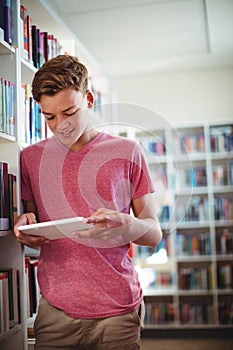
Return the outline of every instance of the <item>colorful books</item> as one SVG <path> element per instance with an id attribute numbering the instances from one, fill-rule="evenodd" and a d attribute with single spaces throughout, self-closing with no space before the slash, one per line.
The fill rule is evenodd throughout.
<path id="1" fill-rule="evenodd" d="M 11 328 L 18 324 L 19 324 L 19 310 L 18 289 L 18 272 L 16 268 L 0 268 L 0 274 L 5 274 L 7 278 L 8 288 L 8 298 L 6 298 L 8 302 L 7 304 L 8 310 L 9 308 L 9 313 L 7 313 L 9 318 L 9 328 Z"/>
<path id="2" fill-rule="evenodd" d="M 32 97 L 31 92 L 31 86 L 28 84 L 22 84 L 21 89 L 21 98 L 22 100 L 20 113 L 21 127 L 21 144 L 24 144 L 28 145 L 37 142 L 41 140 L 45 137 L 45 132 L 46 130 L 44 118 L 42 118 L 41 110 L 39 106 Z"/>
<path id="3" fill-rule="evenodd" d="M 11 81 L 3 79 L 3 77 L 0 77 L 0 131 L 7 134 L 11 136 L 15 136 L 15 125 L 14 106 L 14 85 Z"/>
<path id="4" fill-rule="evenodd" d="M 230 126 L 216 126 L 211 128 L 210 133 L 210 140 L 211 152 L 229 152 L 233 151 L 233 125 L 228 125 Z"/>
<path id="5" fill-rule="evenodd" d="M 20 32 L 22 47 L 22 57 L 34 65 L 34 67 L 39 68 L 49 59 L 54 57 L 64 52 L 60 43 L 57 39 L 53 34 L 48 34 L 48 32 L 44 32 L 33 22 L 31 17 L 26 7 L 22 5 L 20 7 L 20 25 L 21 29 Z"/>
<path id="6" fill-rule="evenodd" d="M 17 215 L 17 198 L 16 179 L 15 175 L 8 172 L 8 163 L 4 162 L 0 162 L 0 231 L 5 231 L 13 228 Z"/>

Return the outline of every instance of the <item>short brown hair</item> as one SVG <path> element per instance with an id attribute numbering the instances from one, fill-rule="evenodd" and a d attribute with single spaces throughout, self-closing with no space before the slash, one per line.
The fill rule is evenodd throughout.
<path id="1" fill-rule="evenodd" d="M 44 94 L 52 96 L 61 91 L 69 88 L 86 93 L 88 86 L 88 72 L 86 67 L 75 57 L 68 55 L 58 55 L 47 62 L 37 71 L 34 77 L 32 84 L 32 94 L 35 101 L 40 102 L 41 96 Z"/>

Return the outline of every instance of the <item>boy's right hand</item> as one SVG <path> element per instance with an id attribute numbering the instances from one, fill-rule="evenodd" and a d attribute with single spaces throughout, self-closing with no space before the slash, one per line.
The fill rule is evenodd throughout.
<path id="1" fill-rule="evenodd" d="M 23 234 L 22 232 L 18 230 L 19 225 L 20 226 L 37 223 L 36 218 L 34 213 L 26 213 L 19 216 L 18 217 L 14 226 L 14 234 L 19 242 L 30 247 L 34 249 L 39 249 L 42 244 L 44 243 L 48 243 L 49 241 L 46 237 L 30 235 Z"/>

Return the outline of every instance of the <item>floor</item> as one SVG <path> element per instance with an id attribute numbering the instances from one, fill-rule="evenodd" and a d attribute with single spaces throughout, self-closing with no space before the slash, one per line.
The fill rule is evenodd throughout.
<path id="1" fill-rule="evenodd" d="M 209 339 L 211 338 L 203 339 L 190 339 L 192 338 L 186 339 L 172 339 L 157 338 L 153 339 L 142 339 L 142 350 L 233 350 L 233 339 L 227 338 L 219 338 Z M 32 343 L 28 345 L 28 350 L 34 350 L 34 346 Z"/>
<path id="2" fill-rule="evenodd" d="M 210 339 L 212 338 L 202 339 L 194 339 L 190 338 L 182 339 L 166 339 L 157 338 L 153 339 L 142 339 L 142 350 L 233 350 L 233 339 L 227 338 L 218 338 Z"/>

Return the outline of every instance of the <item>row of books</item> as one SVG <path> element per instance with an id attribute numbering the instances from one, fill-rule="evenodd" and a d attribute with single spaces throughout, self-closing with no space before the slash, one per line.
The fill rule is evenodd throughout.
<path id="1" fill-rule="evenodd" d="M 213 324 L 214 322 L 214 308 L 213 304 L 180 304 L 179 311 L 180 319 L 180 323 L 183 324 Z"/>
<path id="2" fill-rule="evenodd" d="M 212 169 L 213 179 L 213 185 L 216 186 L 233 186 L 233 162 L 231 161 L 227 164 L 223 165 L 221 164 L 217 165 L 213 165 Z"/>
<path id="3" fill-rule="evenodd" d="M 145 324 L 163 325 L 168 324 L 173 324 L 175 323 L 176 315 L 176 309 L 175 304 L 171 303 L 152 303 L 146 302 L 145 305 Z"/>
<path id="4" fill-rule="evenodd" d="M 210 303 L 206 304 L 192 303 L 184 303 L 180 304 L 179 309 L 179 315 L 175 304 L 171 303 L 152 303 L 146 302 L 145 306 L 146 310 L 145 317 L 145 325 L 160 325 L 175 324 L 175 320 L 179 318 L 179 323 L 184 325 L 188 324 L 192 325 L 194 324 L 198 325 L 205 324 L 215 324 L 214 305 Z M 218 324 L 233 324 L 233 301 L 224 301 L 218 303 Z"/>
<path id="5" fill-rule="evenodd" d="M 0 3 L 0 29 L 1 27 L 4 33 L 4 39 L 8 44 L 12 44 L 12 4 L 12 0 L 1 0 Z"/>
<path id="6" fill-rule="evenodd" d="M 15 126 L 14 105 L 14 95 L 15 93 L 14 88 L 15 90 L 14 85 L 11 81 L 7 80 L 2 77 L 0 77 L 0 131 L 9 135 L 14 136 L 15 136 Z"/>
<path id="7" fill-rule="evenodd" d="M 94 102 L 93 111 L 97 113 L 99 117 L 103 118 L 104 117 L 103 114 L 102 106 L 104 99 L 106 96 L 100 91 L 95 88 L 94 83 L 92 77 L 89 77 L 88 80 L 88 88 L 92 93 L 94 97 Z"/>
<path id="8" fill-rule="evenodd" d="M 171 246 L 170 248 L 171 243 L 170 241 L 171 241 L 170 235 L 166 235 L 164 234 L 162 239 L 155 248 L 153 248 L 145 246 L 134 245 L 133 248 L 133 256 L 140 257 L 138 258 L 144 259 L 152 255 L 157 252 L 161 249 L 165 249 L 169 257 L 171 254 Z"/>
<path id="9" fill-rule="evenodd" d="M 230 126 L 226 126 L 212 127 L 210 133 L 211 133 L 210 138 L 210 142 L 211 152 L 229 152 L 233 151 L 233 125 L 228 125 Z"/>
<path id="10" fill-rule="evenodd" d="M 25 271 L 26 279 L 25 277 L 26 283 L 26 289 L 27 317 L 29 318 L 33 316 L 37 311 L 39 303 L 40 293 L 39 286 L 38 288 L 37 276 L 38 260 L 29 257 L 25 257 Z"/>
<path id="11" fill-rule="evenodd" d="M 182 133 L 180 134 L 176 133 L 173 137 L 172 150 L 172 154 L 196 154 L 205 152 L 205 138 L 203 132 L 186 133 L 186 134 Z M 211 127 L 210 132 L 210 148 L 211 152 L 229 152 L 233 151 L 233 125 L 225 126 Z M 140 137 L 138 138 L 140 142 L 144 148 L 153 154 L 157 154 L 162 155 L 166 153 L 166 146 L 165 141 L 163 138 L 157 140 L 155 136 L 153 137 Z"/>
<path id="12" fill-rule="evenodd" d="M 63 53 L 63 50 L 61 44 L 54 35 L 42 30 L 36 25 L 32 23 L 32 19 L 25 6 L 21 5 L 20 8 L 20 25 L 21 29 L 20 33 L 21 37 L 22 55 L 25 59 L 34 65 L 34 67 L 39 68 L 46 62 L 53 57 L 57 56 L 59 54 Z"/>
<path id="13" fill-rule="evenodd" d="M 17 215 L 17 190 L 16 175 L 9 173 L 8 168 L 8 163 L 0 161 L 0 231 L 4 230 L 8 230 L 13 228 Z"/>
<path id="14" fill-rule="evenodd" d="M 47 128 L 39 106 L 34 100 L 31 93 L 31 86 L 28 84 L 22 84 L 21 88 L 20 123 L 21 127 L 20 128 L 21 131 L 20 136 L 20 145 L 27 144 L 32 144 L 41 140 L 47 136 Z"/>
<path id="15" fill-rule="evenodd" d="M 217 282 L 218 288 L 223 289 L 233 289 L 233 265 L 230 263 L 222 263 L 217 266 Z"/>
<path id="16" fill-rule="evenodd" d="M 204 266 L 200 267 L 183 267 L 179 268 L 178 275 L 179 288 L 182 290 L 211 290 L 213 287 L 213 281 L 212 270 L 210 266 L 205 267 Z"/>
<path id="17" fill-rule="evenodd" d="M 222 301 L 224 302 L 219 302 L 218 307 L 219 319 L 219 323 L 222 324 L 233 324 L 233 301 Z"/>
<path id="18" fill-rule="evenodd" d="M 167 223 L 169 221 L 170 217 L 170 213 L 171 209 L 169 205 L 165 205 L 161 207 L 159 212 L 158 215 L 158 216 L 160 223 Z"/>
<path id="19" fill-rule="evenodd" d="M 176 218 L 177 221 L 181 220 L 185 222 L 194 221 L 208 221 L 209 219 L 209 203 L 208 198 L 199 196 L 193 196 L 190 201 L 190 204 L 186 204 L 180 203 L 176 204 L 175 210 L 176 210 L 175 214 Z"/>
<path id="20" fill-rule="evenodd" d="M 0 335 L 8 331 L 15 326 L 20 323 L 20 306 L 19 281 L 18 270 L 15 268 L 0 268 Z"/>
<path id="21" fill-rule="evenodd" d="M 180 304 L 179 309 L 179 315 L 175 304 L 171 303 L 146 303 L 145 324 L 164 325 L 169 324 L 174 324 L 179 317 L 179 324 L 214 324 L 214 308 L 213 304 L 196 304 L 198 303 L 190 304 Z"/>
<path id="22" fill-rule="evenodd" d="M 207 186 L 207 179 L 206 168 L 204 167 L 192 167 L 194 168 L 186 169 L 185 169 L 179 172 L 179 177 L 176 179 L 179 180 L 179 184 L 183 187 L 183 186 L 192 187 L 198 187 Z"/>
<path id="23" fill-rule="evenodd" d="M 233 220 L 233 202 L 232 198 L 216 197 L 214 199 L 214 216 L 215 220 Z"/>
<path id="24" fill-rule="evenodd" d="M 201 131 L 196 133 L 191 133 L 187 134 L 175 135 L 173 145 L 173 154 L 178 154 L 197 153 L 201 153 L 205 152 L 205 144 L 204 135 Z"/>
<path id="25" fill-rule="evenodd" d="M 158 155 L 161 156 L 166 154 L 166 151 L 165 142 L 164 138 L 159 139 L 155 137 L 146 137 L 148 138 L 139 137 L 138 140 L 142 147 L 147 151 L 154 155 Z"/>
<path id="26" fill-rule="evenodd" d="M 209 232 L 205 233 L 193 234 L 182 234 L 178 233 L 176 237 L 176 254 L 179 256 L 208 255 L 211 255 L 211 241 Z"/>
<path id="27" fill-rule="evenodd" d="M 146 291 L 159 289 L 161 288 L 168 289 L 174 286 L 175 277 L 173 273 L 173 272 L 165 270 L 164 268 L 164 271 L 157 271 L 153 268 L 145 267 L 144 268 L 138 267 L 136 261 L 135 262 L 136 270 L 137 270 L 140 282 L 141 285 L 143 290 L 148 290 Z"/>
<path id="28" fill-rule="evenodd" d="M 219 234 L 219 231 L 216 235 L 216 253 L 222 255 L 233 254 L 233 232 L 226 228 L 224 228 Z"/>
<path id="29" fill-rule="evenodd" d="M 147 290 L 149 289 L 153 290 L 158 289 L 163 289 L 170 288 L 174 286 L 174 274 L 171 272 L 165 271 L 155 272 L 155 278 L 153 282 L 148 286 Z"/>

